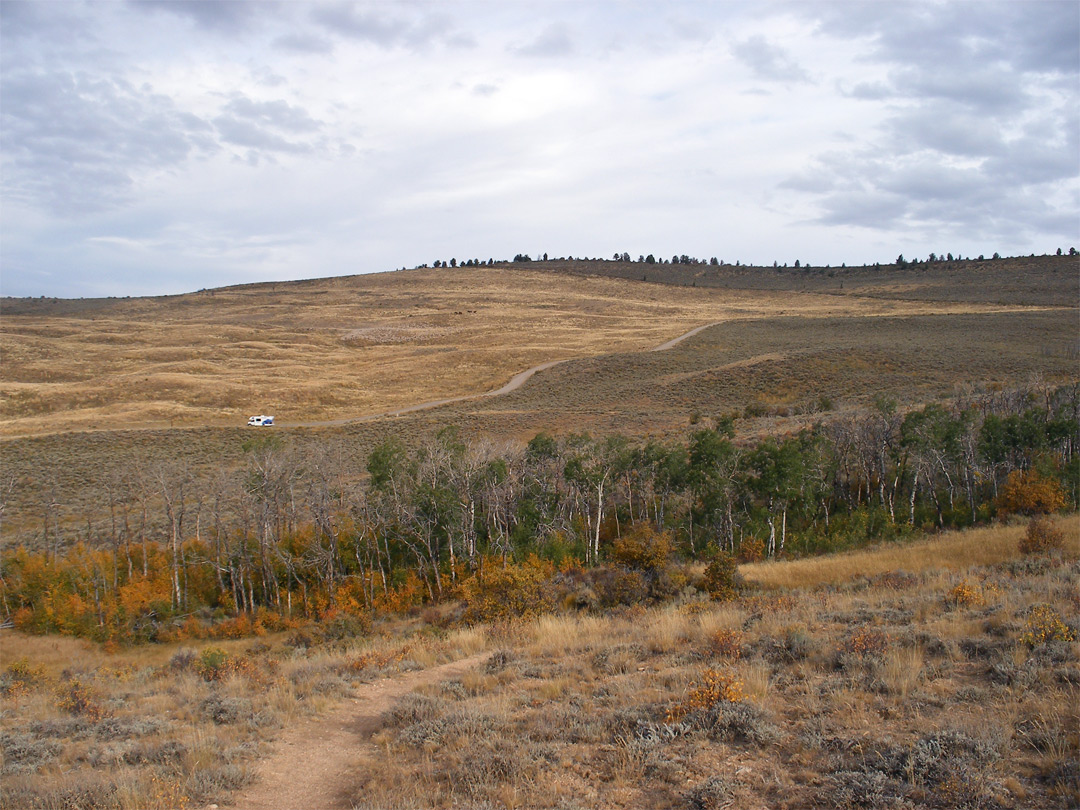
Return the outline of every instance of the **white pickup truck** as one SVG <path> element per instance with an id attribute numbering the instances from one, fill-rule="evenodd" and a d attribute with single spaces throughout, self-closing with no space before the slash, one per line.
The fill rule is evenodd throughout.
<path id="1" fill-rule="evenodd" d="M 274 417 L 267 415 L 259 415 L 255 416 L 251 416 L 246 424 L 249 426 L 272 426 L 274 423 Z"/>

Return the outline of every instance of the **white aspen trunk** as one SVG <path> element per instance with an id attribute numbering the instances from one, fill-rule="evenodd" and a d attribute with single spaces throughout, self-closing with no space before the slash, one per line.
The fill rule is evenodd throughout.
<path id="1" fill-rule="evenodd" d="M 914 526 L 914 522 L 915 502 L 917 494 L 919 476 L 919 472 L 916 471 L 913 481 L 909 510 L 910 508 L 909 525 Z"/>
<path id="2" fill-rule="evenodd" d="M 603 510 L 603 498 L 604 480 L 602 477 L 598 485 L 598 499 L 597 514 L 593 547 L 593 556 L 594 562 L 598 562 L 599 539 Z"/>

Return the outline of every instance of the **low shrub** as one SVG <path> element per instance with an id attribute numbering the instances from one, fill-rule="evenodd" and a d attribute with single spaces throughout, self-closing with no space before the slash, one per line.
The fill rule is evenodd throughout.
<path id="1" fill-rule="evenodd" d="M 738 558 L 738 562 L 743 563 L 752 563 L 761 561 L 764 557 L 765 549 L 765 542 L 757 538 L 749 537 L 743 539 L 739 545 Z"/>
<path id="2" fill-rule="evenodd" d="M 513 663 L 515 659 L 515 655 L 512 650 L 504 649 L 499 649 L 492 653 L 484 664 L 484 671 L 489 674 L 498 674 L 504 670 Z"/>
<path id="3" fill-rule="evenodd" d="M 339 611 L 331 611 L 326 614 L 321 621 L 312 625 L 311 629 L 318 635 L 319 639 L 326 642 L 335 641 L 340 641 L 359 636 L 365 636 L 371 633 L 372 625 L 371 616 L 367 613 L 359 613 Z"/>
<path id="4" fill-rule="evenodd" d="M 867 770 L 838 772 L 829 777 L 830 794 L 827 799 L 835 808 L 876 808 L 889 806 L 897 802 L 902 793 L 902 786 L 895 780 L 876 770 Z"/>
<path id="5" fill-rule="evenodd" d="M 611 546 L 610 556 L 613 561 L 632 569 L 654 572 L 663 571 L 667 566 L 673 544 L 670 534 L 656 532 L 649 524 L 638 523 L 626 534 L 616 539 Z"/>
<path id="6" fill-rule="evenodd" d="M 251 717 L 253 713 L 251 701 L 245 698 L 240 698 L 211 694 L 202 700 L 199 707 L 201 714 L 216 725 L 230 725 Z"/>
<path id="7" fill-rule="evenodd" d="M 756 645 L 765 659 L 774 664 L 791 664 L 808 658 L 814 647 L 814 639 L 810 636 L 805 627 L 794 625 L 783 629 L 779 638 L 767 637 L 762 638 Z"/>
<path id="8" fill-rule="evenodd" d="M 736 661 L 742 657 L 742 647 L 744 639 L 744 635 L 740 630 L 721 629 L 714 632 L 709 639 L 709 648 L 714 655 Z"/>
<path id="9" fill-rule="evenodd" d="M 1021 642 L 1032 648 L 1051 642 L 1070 642 L 1076 640 L 1076 635 L 1064 621 L 1058 612 L 1051 605 L 1038 605 L 1033 607 L 1027 619 L 1025 632 L 1021 636 Z"/>
<path id="10" fill-rule="evenodd" d="M 723 701 L 715 704 L 712 709 L 704 713 L 701 723 L 710 739 L 723 742 L 748 744 L 761 746 L 776 742 L 781 736 L 779 728 L 767 719 L 762 709 L 749 701 Z"/>
<path id="11" fill-rule="evenodd" d="M 1044 554 L 1064 547 L 1064 533 L 1057 529 L 1050 520 L 1042 517 L 1035 517 L 1029 522 L 1024 535 L 1019 542 L 1019 550 L 1024 554 Z"/>
<path id="12" fill-rule="evenodd" d="M 705 674 L 701 683 L 693 685 L 687 698 L 669 709 L 665 720 L 670 724 L 677 723 L 692 713 L 711 710 L 716 704 L 723 702 L 735 703 L 744 700 L 743 684 L 732 674 L 709 669 Z"/>
<path id="13" fill-rule="evenodd" d="M 732 806 L 735 789 L 731 781 L 723 777 L 716 776 L 708 779 L 693 788 L 686 793 L 687 806 L 693 810 L 721 810 Z"/>
<path id="14" fill-rule="evenodd" d="M 742 587 L 743 581 L 737 570 L 737 561 L 733 554 L 723 551 L 717 551 L 707 565 L 704 576 L 705 590 L 713 600 L 730 600 L 736 598 Z"/>
<path id="15" fill-rule="evenodd" d="M 883 631 L 873 628 L 860 628 L 845 640 L 841 647 L 841 653 L 860 659 L 869 660 L 882 660 L 889 646 L 889 636 Z"/>
<path id="16" fill-rule="evenodd" d="M 10 663 L 0 675 L 0 695 L 15 700 L 31 692 L 35 688 L 43 685 L 47 679 L 43 668 L 38 665 L 31 664 L 27 658 L 23 657 Z"/>
<path id="17" fill-rule="evenodd" d="M 50 761 L 62 752 L 63 747 L 58 741 L 37 739 L 32 735 L 14 732 L 0 732 L 0 751 L 3 755 L 2 773 L 8 774 L 34 771 Z"/>
<path id="18" fill-rule="evenodd" d="M 209 647 L 203 650 L 194 666 L 197 673 L 206 681 L 214 681 L 222 679 L 229 670 L 230 659 L 228 654 L 224 649 Z"/>
<path id="19" fill-rule="evenodd" d="M 101 697 L 97 690 L 85 681 L 79 678 L 74 678 L 58 686 L 58 699 L 57 704 L 60 709 L 72 715 L 86 718 L 92 720 L 98 720 L 106 715 L 106 711 L 101 702 Z"/>
<path id="20" fill-rule="evenodd" d="M 970 607 L 982 604 L 984 600 L 981 588 L 966 581 L 962 581 L 949 590 L 945 598 L 946 603 L 951 607 Z"/>
<path id="21" fill-rule="evenodd" d="M 189 670 L 194 668 L 199 660 L 199 655 L 195 650 L 188 648 L 182 648 L 173 654 L 170 659 L 168 665 L 169 669 L 179 672 Z"/>

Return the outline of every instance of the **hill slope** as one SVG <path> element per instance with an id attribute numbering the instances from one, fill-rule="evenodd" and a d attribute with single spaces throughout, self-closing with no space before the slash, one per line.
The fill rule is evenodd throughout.
<path id="1" fill-rule="evenodd" d="M 553 262 L 479 268 L 430 269 L 299 282 L 249 285 L 160 298 L 81 301 L 5 299 L 0 334 L 1 435 L 11 436 L 93 429 L 241 425 L 249 413 L 273 413 L 284 424 L 351 418 L 497 389 L 522 370 L 549 361 L 641 352 L 696 327 L 717 322 L 745 325 L 758 332 L 786 331 L 795 322 L 877 328 L 879 317 L 986 315 L 966 323 L 985 325 L 1022 353 L 1069 357 L 1076 348 L 1065 317 L 1032 327 L 1033 309 L 1075 313 L 1075 259 L 1045 256 L 1040 260 L 1005 260 L 890 272 L 872 268 L 832 271 L 663 265 L 645 271 L 671 283 L 655 284 L 629 279 L 643 264 Z M 827 330 L 819 336 L 812 328 L 801 345 L 834 348 Z M 765 352 L 739 346 L 726 362 L 744 361 Z M 1065 372 L 1061 363 L 1044 362 L 1038 370 L 1051 376 Z"/>

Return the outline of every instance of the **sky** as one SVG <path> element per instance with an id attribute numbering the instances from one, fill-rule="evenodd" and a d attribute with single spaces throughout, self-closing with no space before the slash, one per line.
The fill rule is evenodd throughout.
<path id="1" fill-rule="evenodd" d="M 618 0 L 322 2 L 0 0 L 0 294 L 73 297 L 167 294 L 241 283 L 379 272 L 449 260 L 550 256 L 682 255 L 746 263 L 859 264 L 938 255 L 1043 254 L 1080 243 L 1080 2 L 1058 2 L 707 2 Z"/>

